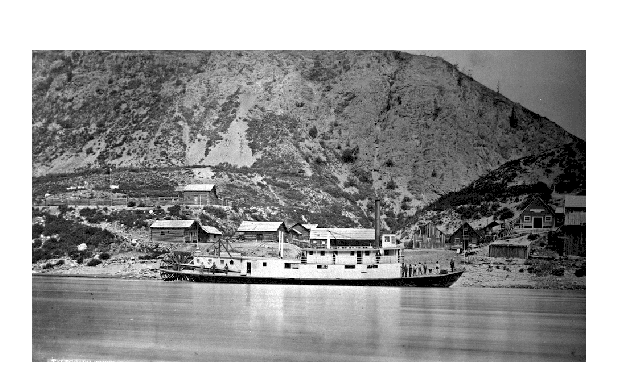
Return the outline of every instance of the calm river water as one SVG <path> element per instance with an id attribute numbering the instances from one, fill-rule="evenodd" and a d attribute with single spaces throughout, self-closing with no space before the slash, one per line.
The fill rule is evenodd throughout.
<path id="1" fill-rule="evenodd" d="M 202 283 L 48 277 L 35 276 L 32 280 L 33 330 L 32 361 L 62 359 L 133 361 L 586 361 L 586 292 L 512 289 L 458 288 L 447 289 L 213 284 Z"/>

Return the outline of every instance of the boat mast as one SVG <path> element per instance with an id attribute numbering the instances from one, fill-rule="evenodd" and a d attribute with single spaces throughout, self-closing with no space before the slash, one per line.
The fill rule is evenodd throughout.
<path id="1" fill-rule="evenodd" d="M 380 239 L 381 241 L 380 228 L 380 200 L 377 196 L 375 199 L 375 248 L 380 248 L 381 246 Z"/>

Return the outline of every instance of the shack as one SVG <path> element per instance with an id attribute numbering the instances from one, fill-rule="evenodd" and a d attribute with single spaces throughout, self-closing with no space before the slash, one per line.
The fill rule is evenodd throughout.
<path id="1" fill-rule="evenodd" d="M 220 205 L 217 193 L 216 186 L 213 184 L 191 184 L 189 185 L 175 187 L 175 191 L 180 193 L 179 195 L 181 198 L 183 203 L 203 206 L 206 205 Z"/>
<path id="2" fill-rule="evenodd" d="M 284 222 L 288 235 L 288 241 L 295 240 L 302 240 L 307 241 L 309 240 L 310 230 L 302 225 L 301 223 L 290 220 L 285 220 Z"/>
<path id="3" fill-rule="evenodd" d="M 453 247 L 463 248 L 465 250 L 469 248 L 470 244 L 479 244 L 483 239 L 473 227 L 466 222 L 464 222 L 455 232 L 451 234 L 447 241 Z"/>
<path id="4" fill-rule="evenodd" d="M 419 224 L 414 231 L 413 236 L 413 248 L 444 248 L 446 240 L 445 234 L 440 230 L 432 223 L 428 223 L 424 224 Z"/>
<path id="5" fill-rule="evenodd" d="M 199 242 L 199 235 L 202 229 L 199 221 L 195 220 L 156 220 L 150 227 L 150 240 L 157 242 L 184 243 L 195 243 Z"/>
<path id="6" fill-rule="evenodd" d="M 340 247 L 372 247 L 375 240 L 375 229 L 355 228 L 312 228 L 310 231 L 310 244 L 315 247 L 331 248 Z"/>
<path id="7" fill-rule="evenodd" d="M 489 257 L 516 258 L 526 259 L 529 258 L 531 249 L 531 243 L 527 240 L 498 240 L 489 244 Z"/>
<path id="8" fill-rule="evenodd" d="M 267 222 L 247 221 L 243 221 L 238 228 L 235 234 L 235 237 L 245 240 L 266 241 L 279 241 L 281 236 L 285 240 L 289 235 L 283 222 Z"/>
<path id="9" fill-rule="evenodd" d="M 586 222 L 586 196 L 565 195 L 565 199 L 564 210 L 565 220 L 564 224 L 568 226 L 585 226 Z"/>
<path id="10" fill-rule="evenodd" d="M 213 242 L 218 240 L 222 238 L 223 234 L 221 231 L 216 228 L 211 226 L 201 225 L 201 228 L 203 232 L 201 232 L 199 236 L 200 242 Z"/>

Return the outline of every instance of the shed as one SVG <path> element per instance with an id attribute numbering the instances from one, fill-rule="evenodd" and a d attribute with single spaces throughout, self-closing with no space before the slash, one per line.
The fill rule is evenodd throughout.
<path id="1" fill-rule="evenodd" d="M 566 195 L 565 200 L 564 208 L 565 218 L 564 225 L 571 226 L 575 225 L 579 226 L 584 225 L 585 227 L 586 219 L 586 196 Z"/>
<path id="2" fill-rule="evenodd" d="M 205 225 L 202 225 L 201 228 L 203 232 L 201 236 L 204 236 L 200 238 L 202 239 L 204 238 L 206 242 L 209 242 L 216 241 L 222 238 L 223 233 L 221 231 L 214 227 Z"/>
<path id="3" fill-rule="evenodd" d="M 215 184 L 192 184 L 188 185 L 175 187 L 175 191 L 180 193 L 184 203 L 188 204 L 201 205 L 199 206 L 206 205 L 219 204 L 218 199 L 217 192 Z"/>
<path id="4" fill-rule="evenodd" d="M 415 230 L 413 236 L 413 248 L 441 248 L 445 247 L 446 238 L 444 233 L 440 230 L 434 224 L 429 222 L 424 224 L 419 224 Z"/>
<path id="5" fill-rule="evenodd" d="M 490 243 L 489 248 L 489 257 L 517 258 L 525 259 L 529 258 L 530 253 L 531 249 L 531 242 L 524 240 L 516 240 L 512 241 L 508 240 L 500 240 Z"/>
<path id="6" fill-rule="evenodd" d="M 247 221 L 243 221 L 238 228 L 235 234 L 236 237 L 247 240 L 266 241 L 279 241 L 279 233 L 281 232 L 283 237 L 286 238 L 287 234 L 286 228 L 283 222 L 267 222 Z"/>
<path id="7" fill-rule="evenodd" d="M 289 235 L 287 236 L 291 239 L 304 240 L 309 240 L 310 230 L 302 225 L 301 223 L 290 220 L 284 220 L 284 224 Z"/>

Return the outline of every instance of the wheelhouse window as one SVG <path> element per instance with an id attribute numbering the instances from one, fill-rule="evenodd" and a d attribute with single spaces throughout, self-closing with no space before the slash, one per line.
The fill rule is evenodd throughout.
<path id="1" fill-rule="evenodd" d="M 230 260 L 229 263 L 230 265 L 234 265 L 234 260 Z"/>

